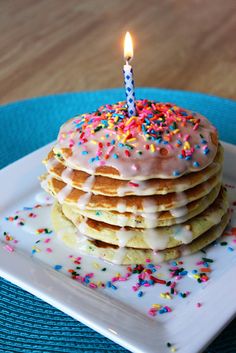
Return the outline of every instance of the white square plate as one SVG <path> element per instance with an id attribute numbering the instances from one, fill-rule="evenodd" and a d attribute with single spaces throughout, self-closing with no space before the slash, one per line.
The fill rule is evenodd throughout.
<path id="1" fill-rule="evenodd" d="M 70 279 L 68 275 L 68 270 L 73 264 L 73 257 L 68 257 L 72 252 L 69 248 L 65 248 L 54 235 L 50 235 L 50 246 L 54 251 L 46 251 L 45 235 L 34 235 L 24 231 L 24 227 L 17 227 L 4 219 L 25 206 L 32 206 L 36 204 L 35 198 L 40 191 L 38 176 L 45 171 L 40 162 L 49 150 L 51 145 L 47 145 L 7 167 L 0 172 L 0 218 L 0 275 L 10 281 L 35 295 L 64 312 L 133 352 L 142 353 L 161 353 L 170 352 L 166 342 L 171 342 L 182 353 L 194 353 L 202 351 L 233 318 L 236 311 L 235 291 L 236 287 L 236 251 L 227 251 L 227 246 L 216 245 L 208 247 L 206 256 L 214 259 L 209 281 L 200 284 L 191 276 L 187 276 L 178 282 L 178 289 L 182 291 L 189 290 L 190 294 L 185 298 L 176 295 L 171 301 L 160 297 L 160 293 L 165 292 L 168 288 L 162 285 L 157 285 L 143 289 L 144 295 L 140 298 L 131 288 L 137 281 L 137 275 L 132 275 L 128 281 L 114 283 L 118 290 L 99 288 L 95 290 Z M 105 283 L 119 271 L 125 271 L 118 266 L 108 264 L 88 256 L 82 255 L 82 270 L 84 274 L 92 270 L 95 274 L 95 279 Z M 225 150 L 224 178 L 228 185 L 236 185 L 236 146 L 223 143 Z M 154 317 L 148 316 L 148 310 L 154 302 L 171 307 L 173 311 L 164 315 L 158 314 Z M 202 252 L 183 259 L 185 267 L 190 275 L 198 260 L 205 256 Z M 9 232 L 19 242 L 14 245 L 15 251 L 6 251 L 6 240 L 3 235 L 4 231 Z M 167 276 L 169 266 L 164 264 L 158 272 L 158 276 Z M 229 187 L 229 193 L 231 201 L 236 200 L 236 188 Z M 61 271 L 55 271 L 54 267 L 57 263 L 63 266 Z M 32 255 L 32 247 L 37 246 L 39 251 Z M 232 241 L 233 237 L 225 237 L 223 241 Z M 102 267 L 106 267 L 107 271 L 101 271 Z M 197 303 L 202 303 L 201 307 L 197 308 Z M 235 219 L 231 223 L 236 226 Z"/>

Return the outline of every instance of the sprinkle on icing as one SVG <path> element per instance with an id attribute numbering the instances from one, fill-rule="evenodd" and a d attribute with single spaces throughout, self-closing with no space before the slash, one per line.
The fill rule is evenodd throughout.
<path id="1" fill-rule="evenodd" d="M 58 149 L 69 148 L 73 154 L 68 160 L 68 165 L 87 171 L 93 174 L 99 166 L 110 166 L 116 168 L 119 172 L 121 178 L 125 179 L 134 178 L 138 179 L 152 177 L 175 178 L 191 171 L 195 171 L 205 168 L 214 158 L 218 147 L 213 143 L 211 133 L 216 134 L 216 130 L 206 118 L 197 113 L 191 112 L 169 103 L 162 103 L 146 100 L 137 100 L 137 116 L 128 117 L 126 102 L 121 102 L 111 105 L 107 104 L 90 114 L 83 114 L 70 120 L 63 125 L 58 136 Z"/>

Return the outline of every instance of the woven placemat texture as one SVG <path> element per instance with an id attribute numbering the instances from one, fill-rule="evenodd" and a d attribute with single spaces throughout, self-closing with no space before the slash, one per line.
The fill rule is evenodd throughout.
<path id="1" fill-rule="evenodd" d="M 39 299 L 0 277 L 0 352 L 9 353 L 15 352 L 20 353 L 111 353 L 128 351 Z M 64 121 L 77 114 L 92 111 L 102 104 L 113 103 L 124 99 L 124 89 L 110 89 L 102 91 L 60 94 L 21 101 L 6 105 L 0 107 L 0 168 L 1 168 L 55 139 L 60 126 Z M 189 109 L 195 110 L 207 116 L 218 129 L 222 140 L 236 144 L 236 102 L 230 100 L 197 93 L 150 88 L 140 88 L 135 91 L 138 98 L 145 98 L 168 102 L 172 102 Z M 236 353 L 236 321 L 235 319 L 209 347 L 205 353 Z M 220 316 L 216 309 L 216 320 Z M 201 331 L 199 327 L 199 339 L 201 339 Z"/>

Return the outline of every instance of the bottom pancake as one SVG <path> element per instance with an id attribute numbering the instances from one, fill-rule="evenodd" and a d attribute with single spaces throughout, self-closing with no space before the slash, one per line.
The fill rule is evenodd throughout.
<path id="1" fill-rule="evenodd" d="M 52 209 L 51 217 L 54 229 L 58 236 L 67 246 L 71 247 L 74 251 L 89 254 L 93 256 L 98 257 L 110 262 L 121 265 L 140 264 L 144 264 L 147 258 L 151 260 L 154 264 L 175 259 L 183 255 L 191 254 L 200 250 L 204 247 L 208 245 L 216 239 L 221 236 L 228 223 L 230 217 L 229 212 L 226 212 L 219 223 L 211 228 L 191 243 L 187 245 L 183 245 L 168 249 L 155 252 L 151 250 L 128 248 L 120 248 L 117 246 L 108 244 L 100 241 L 89 239 L 88 237 L 81 235 L 71 221 L 68 220 L 64 215 L 61 209 L 61 204 L 55 203 Z"/>

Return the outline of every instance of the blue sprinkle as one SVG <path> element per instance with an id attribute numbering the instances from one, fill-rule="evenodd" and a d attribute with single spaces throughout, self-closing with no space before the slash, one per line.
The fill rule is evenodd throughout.
<path id="1" fill-rule="evenodd" d="M 196 161 L 194 161 L 193 164 L 194 167 L 199 167 L 201 165 Z"/>
<path id="2" fill-rule="evenodd" d="M 117 287 L 115 285 L 111 285 L 111 287 L 113 290 L 117 290 Z"/>
<path id="3" fill-rule="evenodd" d="M 115 142 L 114 138 L 111 142 L 112 146 L 113 144 L 114 146 Z"/>
<path id="4" fill-rule="evenodd" d="M 111 281 L 108 281 L 106 284 L 108 288 L 111 288 L 112 284 Z"/>
<path id="5" fill-rule="evenodd" d="M 149 265 L 146 267 L 151 268 L 155 267 L 154 264 L 150 263 L 151 264 L 147 264 Z"/>
<path id="6" fill-rule="evenodd" d="M 187 275 L 188 273 L 189 272 L 185 270 L 185 271 L 180 272 L 180 275 L 183 276 Z"/>
<path id="7" fill-rule="evenodd" d="M 90 158 L 89 162 L 92 163 L 96 160 L 95 159 L 94 157 L 92 158 Z"/>
<path id="8" fill-rule="evenodd" d="M 204 155 L 205 153 L 205 155 L 209 153 L 209 149 L 208 148 L 204 150 L 203 153 Z"/>
<path id="9" fill-rule="evenodd" d="M 87 155 L 88 153 L 88 151 L 82 151 L 82 153 L 81 151 L 82 155 Z"/>
<path id="10" fill-rule="evenodd" d="M 200 149 L 200 145 L 198 144 L 196 144 L 195 147 L 196 149 Z"/>
<path id="11" fill-rule="evenodd" d="M 113 158 L 118 159 L 119 158 L 117 154 L 113 154 Z"/>
<path id="12" fill-rule="evenodd" d="M 204 139 L 202 139 L 201 142 L 203 144 L 207 144 L 207 141 Z"/>
<path id="13" fill-rule="evenodd" d="M 185 160 L 191 160 L 192 157 L 191 156 L 187 156 L 186 155 Z"/>
<path id="14" fill-rule="evenodd" d="M 233 252 L 234 250 L 234 248 L 230 247 L 229 247 L 226 249 L 230 252 Z"/>
<path id="15" fill-rule="evenodd" d="M 63 267 L 60 265 L 55 265 L 54 268 L 57 272 L 58 271 Z"/>
<path id="16" fill-rule="evenodd" d="M 195 274 L 199 272 L 195 269 L 193 270 L 192 271 L 193 274 Z"/>
<path id="17" fill-rule="evenodd" d="M 138 293 L 138 297 L 142 297 L 143 295 L 143 291 L 139 291 Z"/>
<path id="18" fill-rule="evenodd" d="M 176 170 L 174 171 L 173 172 L 173 176 L 179 176 L 180 174 L 180 172 Z"/>
<path id="19" fill-rule="evenodd" d="M 178 157 L 179 159 L 183 159 L 184 158 L 182 154 L 179 154 Z"/>
<path id="20" fill-rule="evenodd" d="M 154 280 L 149 280 L 148 284 L 149 283 L 151 285 L 153 285 L 155 283 Z"/>

